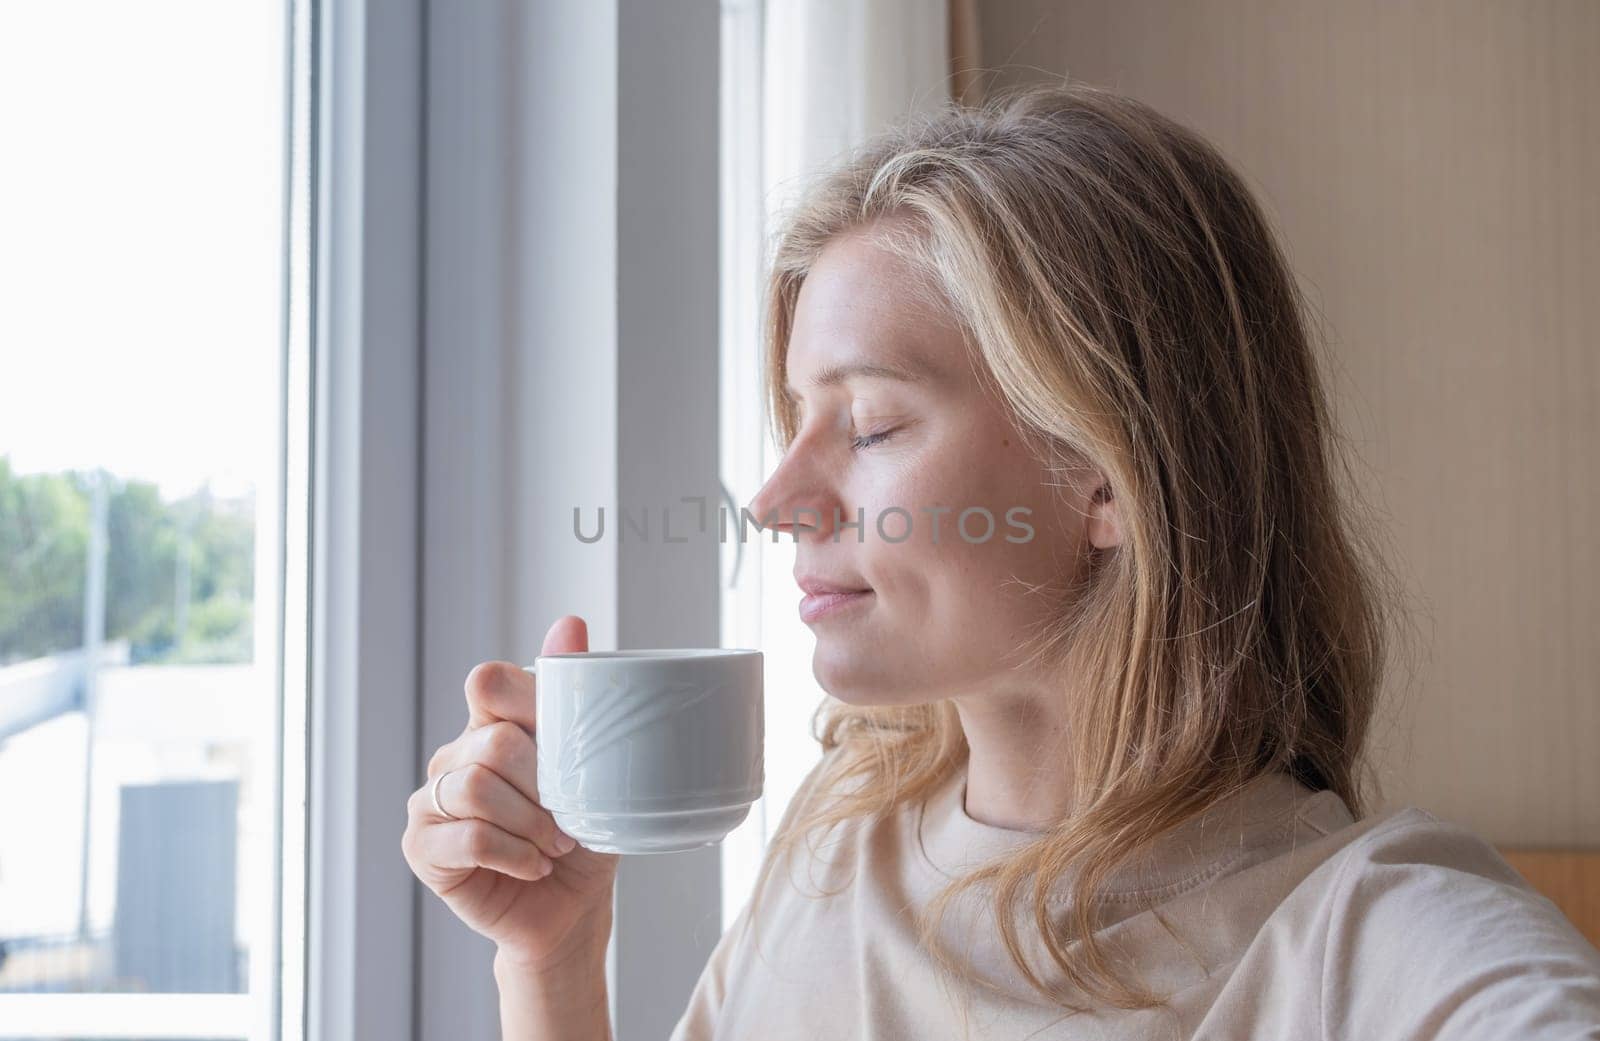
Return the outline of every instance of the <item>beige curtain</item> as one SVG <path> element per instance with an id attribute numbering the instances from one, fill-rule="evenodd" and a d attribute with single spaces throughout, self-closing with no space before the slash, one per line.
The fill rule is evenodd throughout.
<path id="1" fill-rule="evenodd" d="M 970 107 L 983 103 L 984 86 L 980 76 L 981 56 L 981 43 L 977 5 L 978 0 L 948 0 L 948 58 L 950 74 L 950 95 L 961 105 Z"/>
<path id="2" fill-rule="evenodd" d="M 910 113 L 937 108 L 971 90 L 971 71 L 953 75 L 958 47 L 962 71 L 976 65 L 976 13 L 974 0 L 766 0 L 764 36 L 764 157 L 770 209 L 776 212 L 789 200 L 800 178 L 842 152 Z"/>

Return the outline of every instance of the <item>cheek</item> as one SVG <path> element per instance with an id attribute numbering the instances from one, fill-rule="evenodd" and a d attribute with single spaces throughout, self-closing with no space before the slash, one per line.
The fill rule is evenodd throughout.
<path id="1" fill-rule="evenodd" d="M 1028 584 L 1053 584 L 1067 575 L 1081 530 L 1046 484 L 1050 474 L 1030 456 L 1000 434 L 992 435 L 993 445 L 978 444 L 976 433 L 934 452 L 904 457 L 865 476 L 854 491 L 866 517 L 865 543 L 859 550 L 866 577 L 884 596 L 884 606 L 902 618 L 945 619 L 950 627 L 983 629 L 988 618 L 1009 626 L 1039 610 L 1040 596 L 1027 594 Z M 970 512 L 963 527 L 962 511 L 977 507 L 988 512 Z M 885 539 L 876 524 L 882 516 Z M 841 537 L 854 540 L 853 530 Z"/>

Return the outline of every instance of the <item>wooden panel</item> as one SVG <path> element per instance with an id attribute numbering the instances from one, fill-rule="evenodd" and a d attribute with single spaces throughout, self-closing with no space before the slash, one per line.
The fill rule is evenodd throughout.
<path id="1" fill-rule="evenodd" d="M 1393 543 L 1391 554 L 1414 596 L 1415 632 L 1373 736 L 1385 799 L 1375 808 L 1419 804 L 1500 844 L 1573 848 L 1600 846 L 1600 553 L 1594 518 L 1600 511 L 1600 196 L 1600 4 L 1582 0 L 1406 2 L 1383 0 L 1008 0 L 980 5 L 982 53 L 991 89 L 1062 76 L 1119 89 L 1206 134 L 1242 170 L 1272 214 L 1329 336 L 1335 412 L 1361 458 L 1358 473 Z"/>
<path id="2" fill-rule="evenodd" d="M 1600 948 L 1600 851 L 1580 851 L 1504 848 L 1499 852 L 1534 888 L 1554 902 L 1592 943 Z"/>

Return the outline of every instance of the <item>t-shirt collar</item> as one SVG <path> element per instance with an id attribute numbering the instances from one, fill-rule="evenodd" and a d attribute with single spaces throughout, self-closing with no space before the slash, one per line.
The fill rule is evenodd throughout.
<path id="1" fill-rule="evenodd" d="M 1292 828 L 1295 808 L 1316 793 L 1284 772 L 1264 774 L 1159 839 L 1149 851 L 1111 876 L 1104 891 L 1111 896 L 1159 895 L 1162 890 L 1178 888 L 1220 872 Z M 975 820 L 965 809 L 967 773 L 965 763 L 927 799 L 921 812 L 909 815 L 925 866 L 953 881 L 987 860 L 1040 838 L 1043 832 L 1008 829 Z"/>

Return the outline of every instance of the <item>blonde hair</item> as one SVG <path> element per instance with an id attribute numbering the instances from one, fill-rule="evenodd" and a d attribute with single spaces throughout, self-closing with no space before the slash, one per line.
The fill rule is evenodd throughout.
<path id="1" fill-rule="evenodd" d="M 1033 922 L 1056 969 L 1094 1001 L 1128 1010 L 1164 1004 L 1163 998 L 1121 976 L 1095 937 L 1097 894 L 1107 878 L 1164 834 L 1266 773 L 1282 770 L 1314 790 L 1333 790 L 1358 818 L 1365 810 L 1364 747 L 1380 688 L 1397 588 L 1373 541 L 1351 521 L 1350 489 L 1336 487 L 1339 455 L 1310 334 L 1309 311 L 1264 215 L 1237 174 L 1204 139 L 1131 98 L 1073 83 L 1015 90 L 976 108 L 951 107 L 910 120 L 865 144 L 811 182 L 780 228 L 767 285 L 765 390 L 780 447 L 796 437 L 796 416 L 783 388 L 788 343 L 801 283 L 827 243 L 848 232 L 867 229 L 930 275 L 1030 443 L 1050 464 L 1092 465 L 1108 479 L 1120 509 L 1124 543 L 1092 558 L 1084 580 L 1062 593 L 1050 627 L 1032 635 L 1033 654 L 1094 696 L 1069 699 L 1071 745 L 1060 764 L 1073 775 L 1076 809 L 1029 844 L 951 884 L 918 916 L 922 939 L 946 972 L 955 966 L 933 939 L 950 900 L 970 887 L 993 884 L 996 917 L 1006 948 L 1029 984 L 1068 1012 L 1088 1010 L 1050 989 L 1026 960 L 1012 913 L 1028 883 Z M 952 703 L 856 707 L 828 697 L 812 724 L 824 753 L 767 853 L 755 888 L 758 898 L 777 864 L 801 837 L 857 817 L 880 817 L 924 799 L 963 766 L 968 749 Z M 1072 869 L 1071 915 L 1053 927 L 1046 898 Z"/>

